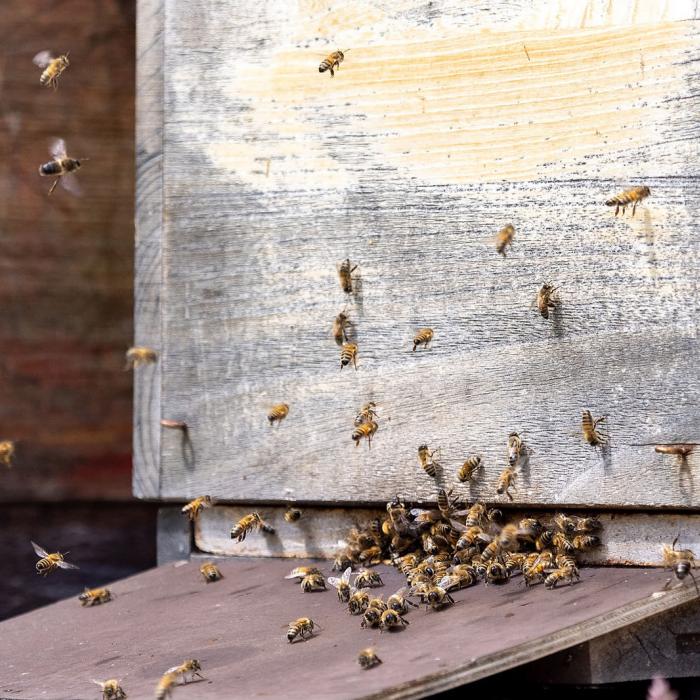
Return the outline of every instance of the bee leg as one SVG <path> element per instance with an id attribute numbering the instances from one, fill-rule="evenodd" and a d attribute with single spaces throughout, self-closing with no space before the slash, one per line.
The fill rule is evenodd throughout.
<path id="1" fill-rule="evenodd" d="M 60 178 L 56 178 L 53 183 L 48 192 L 48 195 L 51 195 L 55 189 L 58 183 Z"/>
<path id="2" fill-rule="evenodd" d="M 329 69 L 331 77 L 334 77 L 334 69 L 332 65 L 331 65 Z"/>
<path id="3" fill-rule="evenodd" d="M 619 210 L 621 205 L 617 204 L 616 203 L 615 216 L 618 216 Z"/>
<path id="4" fill-rule="evenodd" d="M 632 213 L 632 217 L 634 217 L 636 211 L 637 201 L 635 201 L 633 205 Z"/>

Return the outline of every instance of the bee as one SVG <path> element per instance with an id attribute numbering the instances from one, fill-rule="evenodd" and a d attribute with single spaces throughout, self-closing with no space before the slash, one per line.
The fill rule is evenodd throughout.
<path id="1" fill-rule="evenodd" d="M 450 497 L 452 493 L 452 489 L 447 493 L 444 488 L 438 489 L 437 502 L 439 511 L 445 518 L 449 518 L 453 511 L 456 500 L 450 503 Z"/>
<path id="2" fill-rule="evenodd" d="M 566 568 L 560 568 L 556 569 L 545 578 L 544 583 L 545 588 L 552 589 L 556 587 L 558 582 L 568 581 L 570 586 L 575 582 L 574 579 L 579 580 L 579 576 L 578 569 L 574 567 L 573 569 L 568 567 Z"/>
<path id="3" fill-rule="evenodd" d="M 357 357 L 358 347 L 355 343 L 344 343 L 342 346 L 340 356 L 340 363 L 341 371 L 344 366 L 348 366 L 351 361 L 356 371 L 357 367 L 356 361 Z"/>
<path id="4" fill-rule="evenodd" d="M 111 679 L 102 682 L 94 680 L 92 682 L 100 686 L 102 691 L 102 700 L 124 700 L 128 697 L 120 685 L 120 681 L 115 679 Z"/>
<path id="5" fill-rule="evenodd" d="M 368 605 L 363 614 L 363 618 L 360 624 L 362 628 L 375 628 L 379 626 L 382 617 L 383 611 L 379 608 Z"/>
<path id="6" fill-rule="evenodd" d="M 384 586 L 384 584 L 379 573 L 371 569 L 362 569 L 357 575 L 355 582 L 355 586 L 359 588 L 367 587 L 368 588 Z"/>
<path id="7" fill-rule="evenodd" d="M 79 567 L 71 563 L 67 562 L 64 558 L 68 553 L 63 554 L 59 552 L 49 554 L 41 547 L 31 540 L 32 546 L 36 554 L 40 559 L 36 563 L 36 570 L 38 574 L 46 576 L 57 568 L 68 569 L 79 569 Z"/>
<path id="8" fill-rule="evenodd" d="M 497 540 L 498 544 L 502 550 L 515 550 L 518 546 L 518 539 L 519 531 L 517 526 L 513 524 L 509 524 L 502 528 L 502 529 L 498 535 Z"/>
<path id="9" fill-rule="evenodd" d="M 566 537 L 566 535 L 560 532 L 556 532 L 553 536 L 552 543 L 558 552 L 565 553 L 569 554 L 575 551 L 574 543 Z"/>
<path id="10" fill-rule="evenodd" d="M 408 573 L 418 565 L 420 560 L 420 554 L 416 552 L 413 552 L 399 557 L 395 557 L 393 563 L 405 577 Z"/>
<path id="11" fill-rule="evenodd" d="M 587 533 L 596 531 L 601 529 L 602 525 L 600 521 L 597 517 L 580 517 L 576 519 L 576 525 L 575 532 L 583 532 Z"/>
<path id="12" fill-rule="evenodd" d="M 504 583 L 509 579 L 509 574 L 504 564 L 500 561 L 492 561 L 487 565 L 485 583 L 495 583 L 497 584 Z"/>
<path id="13" fill-rule="evenodd" d="M 479 527 L 483 524 L 486 513 L 486 507 L 481 503 L 477 502 L 468 510 L 465 523 L 466 527 Z"/>
<path id="14" fill-rule="evenodd" d="M 253 512 L 240 519 L 233 527 L 231 531 L 231 539 L 237 539 L 238 542 L 242 542 L 246 537 L 249 532 L 255 529 L 260 529 L 269 534 L 275 534 L 275 529 L 263 521 L 259 513 Z"/>
<path id="15" fill-rule="evenodd" d="M 352 566 L 352 562 L 347 550 L 342 550 L 335 556 L 332 567 L 332 571 L 344 571 L 347 567 Z"/>
<path id="16" fill-rule="evenodd" d="M 577 568 L 577 564 L 575 558 L 569 554 L 557 554 L 555 558 L 555 563 L 558 568 L 564 569 L 568 569 L 572 570 Z"/>
<path id="17" fill-rule="evenodd" d="M 410 623 L 402 617 L 401 614 L 392 609 L 386 609 L 381 615 L 380 624 L 381 630 L 387 630 L 405 627 Z"/>
<path id="18" fill-rule="evenodd" d="M 177 676 L 182 676 L 184 682 L 187 683 L 187 673 L 191 673 L 191 682 L 197 676 L 203 679 L 204 678 L 201 674 L 201 665 L 199 661 L 195 659 L 190 659 L 185 661 L 181 664 L 168 670 L 166 673 L 171 673 Z"/>
<path id="19" fill-rule="evenodd" d="M 74 177 L 73 173 L 81 168 L 81 160 L 67 156 L 65 142 L 61 139 L 56 139 L 51 142 L 49 151 L 53 159 L 39 166 L 39 175 L 42 176 L 54 177 L 55 179 L 50 188 L 47 194 L 51 195 L 60 181 L 65 189 L 77 195 L 81 194 L 80 188 Z"/>
<path id="20" fill-rule="evenodd" d="M 166 672 L 161 678 L 155 690 L 155 696 L 156 700 L 164 700 L 171 695 L 173 687 L 177 679 L 177 674 L 170 672 Z"/>
<path id="21" fill-rule="evenodd" d="M 521 571 L 526 561 L 526 556 L 524 553 L 510 552 L 505 552 L 503 556 L 503 562 L 506 568 L 508 575 L 510 576 L 517 571 Z"/>
<path id="22" fill-rule="evenodd" d="M 541 524 L 536 518 L 525 518 L 520 520 L 518 527 L 518 536 L 529 540 L 534 541 L 539 536 L 543 529 Z"/>
<path id="23" fill-rule="evenodd" d="M 345 342 L 349 340 L 347 332 L 348 328 L 352 325 L 348 317 L 345 312 L 341 312 L 334 318 L 332 329 L 332 335 L 337 345 L 341 346 Z"/>
<path id="24" fill-rule="evenodd" d="M 373 648 L 368 648 L 361 651 L 358 656 L 358 662 L 363 669 L 368 669 L 372 667 L 382 663 L 381 659 L 376 655 L 376 654 Z"/>
<path id="25" fill-rule="evenodd" d="M 449 605 L 454 604 L 454 600 L 449 593 L 439 586 L 437 585 L 432 585 L 423 594 L 427 605 L 429 605 L 434 610 L 439 610 Z"/>
<path id="26" fill-rule="evenodd" d="M 182 508 L 181 512 L 189 517 L 189 521 L 194 521 L 199 515 L 201 511 L 205 508 L 212 506 L 213 501 L 210 495 L 204 495 L 206 496 L 201 496 L 191 501 Z"/>
<path id="27" fill-rule="evenodd" d="M 290 574 L 284 577 L 286 579 L 302 579 L 309 575 L 321 573 L 319 569 L 315 567 L 308 567 L 297 567 L 292 570 Z"/>
<path id="28" fill-rule="evenodd" d="M 629 204 L 633 204 L 632 217 L 635 213 L 637 204 L 650 195 L 650 188 L 646 186 L 638 186 L 623 192 L 610 199 L 605 202 L 606 206 L 615 206 L 615 216 L 617 216 L 621 207 L 623 216 Z"/>
<path id="29" fill-rule="evenodd" d="M 0 462 L 8 467 L 11 467 L 12 461 L 15 451 L 15 447 L 14 442 L 9 440 L 0 441 Z"/>
<path id="30" fill-rule="evenodd" d="M 452 573 L 446 574 L 438 580 L 437 585 L 444 590 L 448 592 L 453 590 L 457 590 L 471 585 L 476 582 L 476 573 Z"/>
<path id="31" fill-rule="evenodd" d="M 336 50 L 327 56 L 319 65 L 319 74 L 329 70 L 331 77 L 334 77 L 334 69 L 338 71 L 340 65 L 344 59 L 344 51 Z"/>
<path id="32" fill-rule="evenodd" d="M 407 587 L 403 587 L 387 599 L 387 607 L 392 610 L 401 615 L 405 615 L 409 610 L 409 606 L 418 607 L 418 606 L 407 598 L 408 589 Z"/>
<path id="33" fill-rule="evenodd" d="M 287 508 L 284 514 L 284 518 L 285 522 L 290 523 L 296 522 L 301 518 L 302 514 L 301 510 L 290 505 Z"/>
<path id="34" fill-rule="evenodd" d="M 540 534 L 535 541 L 535 546 L 537 551 L 541 551 L 547 548 L 552 545 L 553 540 L 554 536 L 554 531 L 550 529 L 544 529 Z"/>
<path id="35" fill-rule="evenodd" d="M 368 448 L 371 449 L 371 441 L 378 428 L 378 423 L 371 421 L 357 426 L 353 431 L 350 438 L 355 442 L 356 447 L 358 447 L 361 439 L 366 438 L 368 441 Z"/>
<path id="36" fill-rule="evenodd" d="M 223 578 L 223 575 L 215 564 L 208 562 L 201 565 L 199 570 L 206 582 L 208 583 L 217 581 Z"/>
<path id="37" fill-rule="evenodd" d="M 353 591 L 348 601 L 348 610 L 351 615 L 356 615 L 363 614 L 368 607 L 369 601 L 368 589 L 354 590 Z"/>
<path id="38" fill-rule="evenodd" d="M 569 534 L 573 533 L 577 528 L 577 523 L 571 518 L 562 513 L 557 513 L 554 517 L 552 522 L 557 529 L 564 533 Z"/>
<path id="39" fill-rule="evenodd" d="M 299 618 L 289 624 L 287 634 L 287 639 L 289 643 L 293 643 L 298 636 L 303 640 L 305 640 L 313 636 L 314 630 L 317 625 L 309 618 L 302 617 L 304 618 Z"/>
<path id="40" fill-rule="evenodd" d="M 695 445 L 693 444 L 661 444 L 655 445 L 655 452 L 662 454 L 676 455 L 679 464 L 682 466 L 686 464 L 688 456 L 693 452 Z"/>
<path id="41" fill-rule="evenodd" d="M 302 592 L 312 592 L 326 590 L 325 579 L 321 573 L 313 573 L 304 577 L 301 581 L 300 585 Z"/>
<path id="42" fill-rule="evenodd" d="M 433 459 L 435 454 L 439 454 L 440 450 L 438 449 L 431 451 L 429 451 L 427 444 L 423 444 L 418 447 L 418 457 L 421 466 L 430 477 L 437 478 L 437 471 L 440 466 L 438 462 Z"/>
<path id="43" fill-rule="evenodd" d="M 506 256 L 506 248 L 512 247 L 513 240 L 515 235 L 515 230 L 512 224 L 508 224 L 500 230 L 496 237 L 496 251 L 505 258 Z"/>
<path id="44" fill-rule="evenodd" d="M 501 551 L 501 547 L 498 539 L 495 539 L 487 545 L 487 546 L 483 551 L 480 557 L 482 562 L 487 562 L 492 559 L 500 555 Z"/>
<path id="45" fill-rule="evenodd" d="M 376 563 L 380 563 L 382 558 L 382 551 L 381 546 L 375 545 L 362 550 L 359 555 L 358 558 L 360 562 L 366 562 L 371 564 Z"/>
<path id="46" fill-rule="evenodd" d="M 458 480 L 461 482 L 471 481 L 476 471 L 482 467 L 482 458 L 478 455 L 471 455 L 464 463 L 457 473 Z"/>
<path id="47" fill-rule="evenodd" d="M 375 409 L 377 404 L 373 401 L 370 401 L 362 406 L 354 420 L 354 425 L 357 426 L 374 421 L 377 416 Z"/>
<path id="48" fill-rule="evenodd" d="M 86 606 L 90 607 L 108 602 L 112 600 L 111 591 L 107 588 L 99 588 L 91 589 L 85 588 L 84 592 L 78 596 L 82 606 Z"/>
<path id="49" fill-rule="evenodd" d="M 601 417 L 594 420 L 589 410 L 584 410 L 582 413 L 582 431 L 584 440 L 592 446 L 596 447 L 605 444 L 608 440 L 608 436 L 605 434 L 597 430 L 597 425 L 606 420 L 606 416 Z"/>
<path id="50" fill-rule="evenodd" d="M 126 365 L 125 369 L 136 368 L 144 365 L 153 364 L 157 361 L 157 355 L 156 351 L 150 348 L 139 346 L 134 346 L 136 347 L 129 348 L 126 353 Z"/>
<path id="51" fill-rule="evenodd" d="M 285 403 L 281 403 L 273 406 L 268 413 L 268 420 L 271 426 L 276 422 L 279 423 L 286 418 L 289 412 L 289 405 Z"/>
<path id="52" fill-rule="evenodd" d="M 504 493 L 508 496 L 509 500 L 513 501 L 513 498 L 509 491 L 510 487 L 514 487 L 514 483 L 516 476 L 516 472 L 510 468 L 506 468 L 501 473 L 497 482 L 496 491 L 499 495 Z"/>
<path id="53" fill-rule="evenodd" d="M 550 309 L 555 309 L 557 305 L 556 297 L 554 293 L 558 288 L 544 282 L 538 292 L 536 302 L 537 308 L 540 314 L 543 318 L 548 319 L 550 314 Z"/>
<path id="54" fill-rule="evenodd" d="M 547 570 L 551 568 L 553 563 L 553 557 L 551 553 L 547 551 L 539 554 L 535 554 L 532 560 L 528 559 L 522 569 L 525 583 L 527 586 L 544 581 L 547 575 Z"/>
<path id="55" fill-rule="evenodd" d="M 427 349 L 430 342 L 432 341 L 434 333 L 432 329 L 428 328 L 422 328 L 424 329 L 419 329 L 414 338 L 413 343 L 413 350 L 414 352 L 419 345 L 423 345 Z"/>
<path id="56" fill-rule="evenodd" d="M 475 558 L 472 561 L 472 567 L 475 573 L 478 578 L 484 578 L 486 574 L 487 568 L 487 564 Z"/>
<path id="57" fill-rule="evenodd" d="M 357 265 L 352 266 L 349 257 L 338 266 L 338 276 L 341 289 L 347 294 L 353 294 L 353 280 L 352 273 L 357 269 Z"/>
<path id="58" fill-rule="evenodd" d="M 573 538 L 572 542 L 573 548 L 579 551 L 583 551 L 600 546 L 601 542 L 599 537 L 591 535 L 578 535 Z"/>
<path id="59" fill-rule="evenodd" d="M 160 422 L 161 427 L 169 429 L 177 429 L 181 430 L 185 433 L 187 433 L 188 429 L 187 423 L 183 421 L 179 420 L 167 419 L 161 419 Z"/>
<path id="60" fill-rule="evenodd" d="M 40 52 L 34 56 L 33 61 L 38 67 L 44 69 L 40 77 L 40 84 L 43 86 L 50 86 L 57 90 L 58 79 L 70 64 L 68 56 L 68 52 L 57 57 L 53 57 L 49 51 L 45 50 Z"/>
<path id="61" fill-rule="evenodd" d="M 349 583 L 352 569 L 348 566 L 340 578 L 334 577 L 329 577 L 328 582 L 337 589 L 337 593 L 339 601 L 345 604 L 349 601 L 351 593 L 351 587 Z"/>
<path id="62" fill-rule="evenodd" d="M 662 549 L 663 565 L 672 570 L 675 578 L 680 582 L 690 574 L 697 591 L 698 587 L 692 571 L 695 560 L 694 554 L 690 549 L 680 550 L 676 550 L 676 545 L 679 540 L 680 534 L 674 540 L 671 546 L 664 544 Z M 672 580 L 670 577 L 663 588 L 668 588 Z"/>
<path id="63" fill-rule="evenodd" d="M 511 432 L 508 437 L 507 445 L 508 457 L 508 461 L 511 467 L 517 465 L 523 451 L 523 445 L 522 440 L 517 432 Z"/>

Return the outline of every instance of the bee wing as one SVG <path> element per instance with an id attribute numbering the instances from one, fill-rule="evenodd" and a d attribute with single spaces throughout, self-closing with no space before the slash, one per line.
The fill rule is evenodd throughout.
<path id="1" fill-rule="evenodd" d="M 327 582 L 331 585 L 336 588 L 339 588 L 342 583 L 343 583 L 342 579 L 335 577 L 328 577 Z"/>
<path id="2" fill-rule="evenodd" d="M 61 158 L 66 157 L 66 145 L 64 140 L 59 138 L 51 140 L 49 147 L 49 151 L 51 155 L 55 158 Z"/>
<path id="3" fill-rule="evenodd" d="M 73 173 L 65 173 L 60 179 L 60 185 L 69 192 L 75 196 L 82 196 L 83 192 L 82 188 L 79 183 L 77 179 Z"/>
<path id="4" fill-rule="evenodd" d="M 57 563 L 58 566 L 63 569 L 79 569 L 79 567 L 78 566 L 64 560 L 59 560 Z"/>
<path id="5" fill-rule="evenodd" d="M 181 667 L 177 666 L 174 666 L 167 670 L 164 675 L 170 674 L 171 673 L 175 673 Z M 288 627 L 288 625 L 284 625 L 284 627 Z"/>
<path id="6" fill-rule="evenodd" d="M 30 541 L 35 552 L 37 556 L 44 558 L 43 557 L 48 557 L 48 552 L 41 547 L 39 545 L 32 541 Z"/>
<path id="7" fill-rule="evenodd" d="M 352 572 L 352 567 L 347 567 L 343 573 L 341 577 L 341 580 L 346 583 L 349 583 L 351 574 Z"/>
<path id="8" fill-rule="evenodd" d="M 36 54 L 33 59 L 34 64 L 41 68 L 45 68 L 53 60 L 53 56 L 51 54 L 47 49 Z"/>

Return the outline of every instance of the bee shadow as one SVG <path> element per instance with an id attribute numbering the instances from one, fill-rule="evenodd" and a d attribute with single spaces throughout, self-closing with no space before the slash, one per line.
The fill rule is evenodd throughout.
<path id="1" fill-rule="evenodd" d="M 356 272 L 353 277 L 353 287 L 352 296 L 356 304 L 358 315 L 363 314 L 363 285 L 361 273 Z"/>
<path id="2" fill-rule="evenodd" d="M 551 310 L 552 322 L 552 331 L 555 337 L 560 338 L 564 335 L 564 318 L 565 314 L 561 302 L 558 302 L 555 307 Z"/>
<path id="3" fill-rule="evenodd" d="M 603 465 L 603 470 L 606 475 L 610 473 L 612 466 L 612 451 L 610 441 L 609 441 L 600 446 L 600 455 Z"/>
<path id="4" fill-rule="evenodd" d="M 182 430 L 181 441 L 181 452 L 184 463 L 187 469 L 193 470 L 195 465 L 195 452 L 193 443 L 188 429 L 186 428 Z"/>
<path id="5" fill-rule="evenodd" d="M 692 504 L 694 501 L 694 485 L 692 473 L 687 457 L 682 457 L 679 461 L 679 469 L 678 476 L 679 490 L 684 499 L 686 500 L 688 505 Z"/>

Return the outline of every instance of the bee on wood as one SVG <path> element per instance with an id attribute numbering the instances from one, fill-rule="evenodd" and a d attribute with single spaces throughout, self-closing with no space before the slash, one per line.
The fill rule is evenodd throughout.
<path id="1" fill-rule="evenodd" d="M 505 552 L 503 556 L 503 560 L 508 576 L 512 576 L 516 571 L 521 571 L 526 561 L 526 556 L 524 553 L 516 552 Z"/>
<path id="2" fill-rule="evenodd" d="M 373 401 L 370 401 L 362 406 L 354 420 L 354 425 L 357 426 L 374 421 L 377 417 L 377 414 L 375 410 L 377 404 Z"/>
<path id="3" fill-rule="evenodd" d="M 405 615 L 409 610 L 409 606 L 418 607 L 418 606 L 406 597 L 409 589 L 406 586 L 401 588 L 387 599 L 387 607 L 401 615 Z"/>
<path id="4" fill-rule="evenodd" d="M 300 585 L 302 592 L 306 593 L 310 592 L 323 591 L 327 590 L 324 576 L 320 573 L 313 573 L 304 577 L 301 581 Z"/>
<path id="5" fill-rule="evenodd" d="M 383 630 L 389 630 L 398 628 L 402 628 L 410 624 L 409 622 L 402 617 L 399 613 L 392 609 L 387 609 L 381 614 L 380 627 Z"/>
<path id="6" fill-rule="evenodd" d="M 85 588 L 84 592 L 77 597 L 82 604 L 80 605 L 89 607 L 109 602 L 112 600 L 112 596 L 111 591 L 107 588 L 99 588 L 91 589 Z"/>
<path id="7" fill-rule="evenodd" d="M 174 673 L 170 672 L 166 672 L 160 679 L 155 691 L 155 696 L 156 700 L 164 700 L 171 696 L 172 691 L 178 676 Z"/>
<path id="8" fill-rule="evenodd" d="M 579 581 L 579 573 L 577 568 L 563 567 L 565 568 L 557 568 L 544 579 L 544 585 L 546 589 L 552 589 L 556 587 L 558 583 L 568 581 L 569 585 L 573 585 L 577 579 Z"/>
<path id="9" fill-rule="evenodd" d="M 584 440 L 590 445 L 596 447 L 606 444 L 608 440 L 608 435 L 597 430 L 598 424 L 605 421 L 607 417 L 605 415 L 594 420 L 589 410 L 584 410 L 582 413 L 582 420 L 581 427 Z"/>
<path id="10" fill-rule="evenodd" d="M 338 266 L 338 276 L 341 289 L 347 294 L 353 294 L 353 280 L 352 273 L 357 269 L 358 265 L 352 266 L 349 257 Z"/>
<path id="11" fill-rule="evenodd" d="M 337 345 L 342 346 L 344 342 L 349 342 L 347 331 L 352 325 L 348 317 L 345 312 L 341 312 L 334 318 L 332 329 L 332 335 Z"/>
<path id="12" fill-rule="evenodd" d="M 255 529 L 259 529 L 268 534 L 275 534 L 275 529 L 264 521 L 257 512 L 253 512 L 240 519 L 234 526 L 231 531 L 231 538 L 240 542 L 244 541 L 248 533 Z"/>
<path id="13" fill-rule="evenodd" d="M 353 590 L 353 591 L 348 601 L 348 610 L 351 615 L 358 615 L 363 614 L 368 607 L 369 601 L 368 589 L 362 589 L 360 590 Z"/>
<path id="14" fill-rule="evenodd" d="M 423 444 L 418 447 L 418 456 L 420 465 L 430 477 L 437 478 L 437 471 L 440 466 L 439 462 L 433 459 L 434 455 L 439 454 L 440 450 L 438 449 L 431 451 L 428 448 L 427 444 Z"/>
<path id="15" fill-rule="evenodd" d="M 426 606 L 429 605 L 434 610 L 439 610 L 449 605 L 454 604 L 454 600 L 449 593 L 436 584 L 427 588 L 423 595 L 426 602 Z"/>
<path id="16" fill-rule="evenodd" d="M 371 449 L 371 441 L 378 428 L 378 423 L 371 421 L 357 426 L 353 431 L 350 438 L 355 442 L 356 447 L 358 447 L 360 442 L 363 438 L 366 438 L 368 442 L 368 448 Z"/>
<path id="17" fill-rule="evenodd" d="M 537 554 L 529 555 L 522 569 L 525 585 L 529 586 L 534 584 L 543 582 L 547 576 L 547 570 L 552 568 L 554 559 L 551 552 L 547 551 Z"/>
<path id="18" fill-rule="evenodd" d="M 126 351 L 126 365 L 125 370 L 155 363 L 158 357 L 156 351 L 150 348 L 139 346 L 135 346 Z"/>
<path id="19" fill-rule="evenodd" d="M 515 488 L 514 484 L 516 476 L 516 471 L 510 468 L 506 468 L 501 473 L 498 479 L 496 487 L 496 493 L 500 495 L 505 493 L 511 502 L 514 500 L 509 490 L 511 488 Z"/>
<path id="20" fill-rule="evenodd" d="M 271 426 L 276 422 L 279 423 L 286 418 L 289 412 L 289 405 L 285 403 L 280 403 L 273 406 L 268 413 L 268 420 Z"/>
<path id="21" fill-rule="evenodd" d="M 344 571 L 347 567 L 352 566 L 352 561 L 350 557 L 347 549 L 341 551 L 335 556 L 332 567 L 332 571 Z"/>
<path id="22" fill-rule="evenodd" d="M 50 573 L 58 568 L 67 569 L 79 569 L 79 567 L 71 563 L 67 562 L 64 558 L 68 553 L 63 554 L 59 552 L 49 554 L 49 553 L 33 541 L 31 541 L 32 546 L 36 554 L 40 559 L 35 564 L 36 570 L 39 575 L 46 576 Z"/>
<path id="23" fill-rule="evenodd" d="M 171 673 L 178 677 L 183 677 L 183 682 L 187 683 L 187 674 L 191 673 L 190 681 L 194 681 L 195 676 L 204 679 L 200 672 L 202 670 L 200 662 L 195 659 L 190 659 L 185 661 L 181 664 L 168 670 L 166 674 Z"/>
<path id="24" fill-rule="evenodd" d="M 13 441 L 5 440 L 0 442 L 0 463 L 8 467 L 11 467 L 15 451 L 15 445 Z"/>
<path id="25" fill-rule="evenodd" d="M 363 617 L 360 624 L 362 628 L 374 628 L 379 627 L 383 611 L 379 608 L 369 604 L 363 614 Z"/>
<path id="26" fill-rule="evenodd" d="M 287 639 L 289 643 L 293 643 L 298 636 L 304 641 L 313 636 L 316 625 L 310 618 L 303 618 L 299 618 L 289 624 L 287 634 Z"/>
<path id="27" fill-rule="evenodd" d="M 53 159 L 39 166 L 39 175 L 55 178 L 47 194 L 51 195 L 60 181 L 63 187 L 67 190 L 76 195 L 80 195 L 81 191 L 74 174 L 81 166 L 81 160 L 67 156 L 65 142 L 61 139 L 56 139 L 51 142 L 49 151 Z M 83 161 L 88 159 L 82 158 Z"/>
<path id="28" fill-rule="evenodd" d="M 517 432 L 511 432 L 508 437 L 507 443 L 508 459 L 509 465 L 512 467 L 517 465 L 523 453 L 523 442 Z"/>
<path id="29" fill-rule="evenodd" d="M 557 529 L 564 533 L 570 534 L 577 530 L 577 522 L 573 519 L 569 517 L 562 513 L 557 513 L 554 517 L 552 522 Z"/>
<path id="30" fill-rule="evenodd" d="M 637 204 L 639 203 L 650 195 L 650 189 L 646 186 L 639 186 L 622 192 L 604 203 L 608 206 L 615 206 L 615 216 L 617 216 L 621 207 L 623 216 L 629 203 L 633 205 L 632 212 L 633 217 L 635 213 Z"/>
<path id="31" fill-rule="evenodd" d="M 215 582 L 222 579 L 223 575 L 219 569 L 215 564 L 209 562 L 201 565 L 199 570 L 204 579 L 207 583 Z"/>
<path id="32" fill-rule="evenodd" d="M 544 282 L 537 294 L 536 302 L 537 308 L 541 316 L 546 319 L 549 319 L 550 309 L 555 309 L 557 305 L 557 296 L 554 294 L 558 288 Z"/>
<path id="33" fill-rule="evenodd" d="M 573 547 L 578 551 L 585 551 L 600 546 L 601 542 L 599 537 L 592 535 L 577 535 L 573 538 L 572 543 Z"/>
<path id="34" fill-rule="evenodd" d="M 318 574 L 322 572 L 316 567 L 310 567 L 305 566 L 301 567 L 297 567 L 292 570 L 291 573 L 284 577 L 286 580 L 295 579 L 302 579 L 309 575 L 314 574 Z"/>
<path id="35" fill-rule="evenodd" d="M 209 495 L 205 495 L 196 498 L 184 506 L 181 511 L 183 514 L 187 515 L 190 521 L 194 521 L 199 515 L 204 508 L 212 507 L 213 503 L 213 499 Z"/>
<path id="36" fill-rule="evenodd" d="M 505 565 L 500 561 L 496 560 L 489 563 L 486 570 L 485 583 L 490 583 L 499 584 L 504 583 L 509 579 L 509 575 Z"/>
<path id="37" fill-rule="evenodd" d="M 337 593 L 339 601 L 344 604 L 347 604 L 350 598 L 351 592 L 350 580 L 351 572 L 351 567 L 347 567 L 340 578 L 334 577 L 329 577 L 328 582 L 337 589 Z"/>
<path id="38" fill-rule="evenodd" d="M 287 508 L 284 514 L 284 518 L 285 522 L 290 523 L 294 523 L 298 521 L 302 516 L 302 512 L 301 510 L 290 505 Z"/>
<path id="39" fill-rule="evenodd" d="M 319 65 L 319 73 L 322 73 L 326 71 L 330 71 L 330 76 L 334 78 L 334 69 L 338 71 L 340 65 L 344 59 L 344 51 L 336 50 L 327 56 Z"/>
<path id="40" fill-rule="evenodd" d="M 677 550 L 675 545 L 679 542 L 680 534 L 674 540 L 670 547 L 665 543 L 662 548 L 663 565 L 672 570 L 674 576 L 677 581 L 681 582 L 690 574 L 697 591 L 698 589 L 697 582 L 692 572 L 695 560 L 694 554 L 690 549 Z M 674 578 L 672 576 L 665 584 L 664 589 L 668 588 Z"/>
<path id="41" fill-rule="evenodd" d="M 376 655 L 376 654 L 373 648 L 368 648 L 361 651 L 358 656 L 358 662 L 360 666 L 364 669 L 368 669 L 373 667 L 382 663 L 381 659 Z"/>
<path id="42" fill-rule="evenodd" d="M 505 258 L 506 256 L 506 248 L 512 247 L 513 240 L 515 235 L 515 230 L 512 224 L 508 224 L 500 230 L 496 237 L 496 251 Z"/>
<path id="43" fill-rule="evenodd" d="M 102 700 L 126 700 L 127 696 L 125 692 L 120 685 L 121 680 L 111 679 L 102 682 L 94 680 L 92 682 L 101 687 L 102 693 Z"/>
<path id="44" fill-rule="evenodd" d="M 437 581 L 437 585 L 444 590 L 448 592 L 461 589 L 469 586 L 476 582 L 476 576 L 472 568 L 471 573 L 467 571 L 452 572 L 444 575 Z"/>
<path id="45" fill-rule="evenodd" d="M 457 473 L 458 480 L 463 483 L 467 481 L 472 481 L 475 473 L 482 465 L 482 458 L 478 455 L 471 455 L 460 468 Z"/>
<path id="46" fill-rule="evenodd" d="M 572 541 L 562 532 L 555 532 L 552 539 L 552 544 L 559 553 L 571 554 L 575 552 L 575 547 Z"/>
<path id="47" fill-rule="evenodd" d="M 423 345 L 427 349 L 429 345 L 433 338 L 434 332 L 431 328 L 424 328 L 423 329 L 419 329 L 414 337 L 413 344 L 413 350 L 414 352 L 419 345 Z"/>
<path id="48" fill-rule="evenodd" d="M 340 366 L 341 370 L 352 362 L 355 369 L 357 372 L 357 366 L 356 362 L 358 347 L 355 343 L 344 343 L 342 346 L 340 356 Z"/>
<path id="49" fill-rule="evenodd" d="M 36 54 L 33 59 L 34 64 L 43 69 L 40 78 L 40 84 L 43 86 L 57 88 L 59 78 L 70 64 L 68 56 L 68 52 L 57 57 L 53 57 L 49 51 L 45 50 Z"/>
<path id="50" fill-rule="evenodd" d="M 356 588 L 366 588 L 379 587 L 384 585 L 382 580 L 380 574 L 372 569 L 362 569 L 357 575 L 354 584 Z"/>

